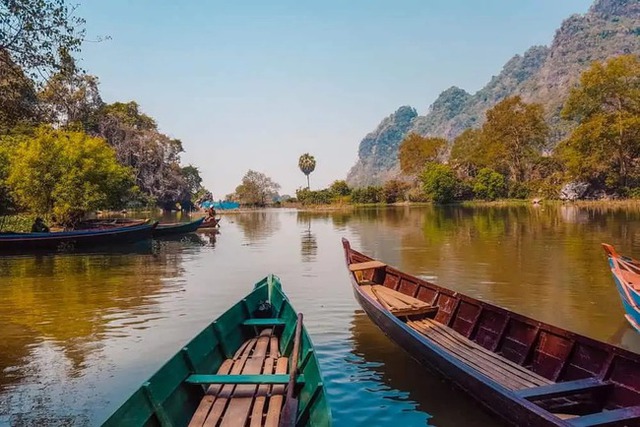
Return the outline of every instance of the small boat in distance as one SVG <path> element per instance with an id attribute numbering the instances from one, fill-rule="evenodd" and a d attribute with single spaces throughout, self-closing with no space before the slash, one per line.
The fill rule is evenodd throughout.
<path id="1" fill-rule="evenodd" d="M 216 218 L 208 220 L 205 219 L 198 228 L 199 229 L 210 229 L 219 227 L 219 223 L 221 219 L 222 218 Z"/>
<path id="2" fill-rule="evenodd" d="M 142 224 L 125 227 L 68 231 L 39 233 L 0 233 L 0 252 L 20 253 L 34 251 L 45 251 L 68 250 L 79 248 L 90 248 L 127 243 L 134 243 L 152 238 L 153 229 L 157 226 L 158 222 L 150 223 L 146 222 Z"/>
<path id="3" fill-rule="evenodd" d="M 640 332 L 640 262 L 631 258 L 618 254 L 614 247 L 611 245 L 603 243 L 602 245 L 604 250 L 607 255 L 608 261 L 614 281 L 622 302 L 623 307 L 625 311 L 625 317 L 628 322 L 636 331 Z"/>
<path id="4" fill-rule="evenodd" d="M 316 355 L 310 338 L 303 326 L 301 313 L 297 315 L 283 291 L 279 279 L 271 274 L 256 284 L 251 292 L 208 326 L 179 351 L 131 396 L 102 426 L 108 427 L 123 426 L 133 427 L 144 426 L 261 426 L 280 427 L 307 426 L 322 427 L 331 425 L 331 414 Z"/>
<path id="5" fill-rule="evenodd" d="M 156 228 L 153 233 L 153 237 L 160 237 L 165 236 L 182 234 L 195 232 L 200 226 L 203 222 L 205 218 L 201 218 L 190 222 L 168 223 L 160 223 Z"/>
<path id="6" fill-rule="evenodd" d="M 355 298 L 375 324 L 389 337 L 419 362 L 448 378 L 491 411 L 515 426 L 640 426 L 640 355 L 530 318 L 442 287 L 402 272 L 352 249 L 348 241 L 343 239 L 344 255 Z"/>

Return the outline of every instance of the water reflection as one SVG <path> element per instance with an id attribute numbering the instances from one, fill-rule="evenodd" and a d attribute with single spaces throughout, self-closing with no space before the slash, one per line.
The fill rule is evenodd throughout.
<path id="1" fill-rule="evenodd" d="M 243 232 L 246 241 L 250 244 L 260 243 L 267 239 L 280 229 L 281 224 L 280 219 L 279 212 L 272 210 L 260 210 L 260 211 L 237 213 L 234 217 L 235 222 Z"/>
<path id="2" fill-rule="evenodd" d="M 204 229 L 198 231 L 204 246 L 207 246 L 213 248 L 216 246 L 217 237 L 220 233 L 220 230 L 216 229 Z"/>
<path id="3" fill-rule="evenodd" d="M 371 405 L 367 407 L 371 421 L 380 417 L 399 425 L 424 425 L 427 419 L 429 425 L 446 426 L 454 426 L 485 427 L 502 425 L 492 415 L 479 410 L 479 406 L 470 397 L 443 380 L 437 375 L 427 370 L 387 338 L 369 319 L 363 311 L 359 310 L 354 314 L 350 327 L 353 346 L 351 351 L 354 357 L 348 362 L 354 365 L 356 371 L 353 375 L 357 380 L 359 387 L 375 392 L 375 395 L 367 398 L 393 401 L 394 405 L 387 407 L 383 405 Z M 451 410 L 452 402 L 455 402 L 456 410 Z"/>
<path id="4" fill-rule="evenodd" d="M 0 397 L 6 389 L 10 398 L 1 399 L 15 407 L 27 407 L 50 394 L 63 393 L 61 387 L 66 381 L 82 377 L 107 340 L 118 336 L 123 328 L 144 328 L 145 321 L 159 317 L 157 305 L 164 294 L 179 291 L 182 281 L 168 281 L 183 275 L 180 255 L 166 250 L 153 253 L 111 253 L 10 257 L 0 257 L 0 270 L 2 274 L 0 308 L 0 374 Z M 41 386 L 23 388 L 17 393 L 12 393 L 13 385 L 34 381 Z M 7 408 L 0 407 L 0 425 L 3 413 Z M 28 417 L 24 421 L 32 424 L 36 420 Z M 42 422 L 42 413 L 33 416 Z"/>
<path id="5" fill-rule="evenodd" d="M 301 236 L 301 258 L 302 262 L 314 262 L 316 258 L 318 247 L 316 235 L 311 231 L 311 217 L 306 218 L 306 228 L 302 231 Z M 297 222 L 300 222 L 300 217 Z"/>
<path id="6" fill-rule="evenodd" d="M 296 309 L 303 312 L 319 354 L 337 425 L 491 425 L 495 421 L 463 394 L 421 367 L 381 333 L 357 308 L 344 267 L 339 237 L 349 237 L 354 247 L 411 273 L 434 280 L 443 285 L 545 321 L 640 352 L 640 335 L 628 327 L 599 242 L 610 242 L 629 255 L 640 255 L 640 207 L 617 208 L 546 205 L 536 207 L 524 205 L 504 207 L 381 207 L 317 213 L 307 213 L 276 209 L 226 215 L 222 230 L 205 230 L 185 237 L 157 240 L 149 247 L 90 254 L 12 257 L 0 257 L 0 384 L 0 425 L 97 425 L 106 418 L 125 398 L 198 331 L 246 293 L 246 287 L 268 273 L 279 274 Z"/>

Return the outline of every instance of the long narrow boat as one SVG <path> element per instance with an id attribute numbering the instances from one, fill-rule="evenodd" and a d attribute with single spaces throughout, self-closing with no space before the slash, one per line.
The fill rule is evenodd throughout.
<path id="1" fill-rule="evenodd" d="M 221 219 L 222 218 L 213 218 L 215 219 L 208 220 L 204 220 L 198 228 L 199 229 L 210 229 L 219 227 L 219 223 Z"/>
<path id="2" fill-rule="evenodd" d="M 331 426 L 331 414 L 318 363 L 310 338 L 302 324 L 302 314 L 297 315 L 283 291 L 279 279 L 271 274 L 255 285 L 254 290 L 209 325 L 185 346 L 134 393 L 103 425 L 107 427 L 124 426 L 191 426 Z"/>
<path id="3" fill-rule="evenodd" d="M 132 226 L 94 230 L 81 230 L 62 232 L 36 233 L 0 233 L 0 252 L 15 252 L 49 250 L 71 249 L 103 246 L 127 243 L 132 243 L 150 239 L 157 222 Z"/>
<path id="4" fill-rule="evenodd" d="M 140 225 L 150 221 L 146 219 L 113 218 L 96 218 L 94 219 L 90 219 L 84 220 L 77 224 L 75 228 L 77 230 L 84 229 L 101 229 L 123 227 Z"/>
<path id="5" fill-rule="evenodd" d="M 355 297 L 372 321 L 388 336 L 417 360 L 448 378 L 493 412 L 514 426 L 640 426 L 640 355 L 554 326 L 549 325 L 414 277 L 351 249 L 349 242 L 343 239 L 344 254 Z"/>
<path id="6" fill-rule="evenodd" d="M 153 237 L 160 237 L 165 236 L 182 234 L 194 232 L 198 229 L 203 222 L 205 218 L 201 218 L 194 221 L 189 222 L 171 223 L 160 223 L 156 228 L 153 233 Z"/>
<path id="7" fill-rule="evenodd" d="M 625 317 L 628 322 L 636 331 L 640 332 L 640 262 L 634 259 L 618 254 L 612 245 L 602 243 L 602 245 L 607 256 L 616 287 L 620 296 L 625 313 Z"/>

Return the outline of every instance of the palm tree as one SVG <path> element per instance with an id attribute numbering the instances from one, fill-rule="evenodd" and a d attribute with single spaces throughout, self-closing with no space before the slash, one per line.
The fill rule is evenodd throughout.
<path id="1" fill-rule="evenodd" d="M 299 163 L 298 164 L 301 171 L 306 175 L 307 179 L 307 188 L 310 189 L 309 180 L 309 175 L 315 170 L 316 164 L 315 158 L 306 152 L 305 154 L 301 155 L 299 159 Z"/>

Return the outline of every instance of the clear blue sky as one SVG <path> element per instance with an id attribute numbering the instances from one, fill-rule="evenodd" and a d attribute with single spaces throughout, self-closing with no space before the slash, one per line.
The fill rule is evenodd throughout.
<path id="1" fill-rule="evenodd" d="M 264 172 L 282 185 L 282 194 L 292 194 L 306 182 L 296 163 L 300 153 L 309 152 L 317 158 L 317 169 L 311 176 L 312 189 L 324 187 L 335 179 L 343 179 L 356 160 L 359 141 L 384 118 L 400 106 L 409 104 L 423 114 L 441 91 L 455 84 L 473 93 L 487 83 L 515 53 L 522 53 L 533 44 L 549 44 L 561 21 L 574 13 L 586 13 L 591 0 L 415 0 L 231 1 L 108 0 L 83 2 L 77 13 L 86 19 L 88 36 L 110 35 L 112 39 L 101 43 L 87 43 L 81 55 L 83 67 L 100 78 L 103 98 L 107 102 L 137 100 L 146 113 L 156 118 L 162 131 L 184 142 L 183 162 L 199 166 L 206 185 L 218 199 L 233 191 L 248 168 Z"/>

